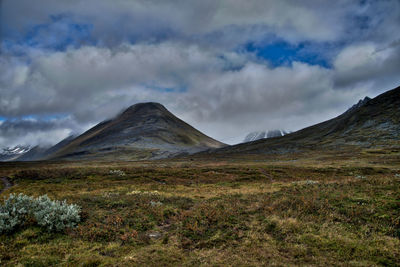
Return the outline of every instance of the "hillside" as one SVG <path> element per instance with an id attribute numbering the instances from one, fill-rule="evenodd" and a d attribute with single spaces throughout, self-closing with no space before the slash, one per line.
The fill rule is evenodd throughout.
<path id="1" fill-rule="evenodd" d="M 265 139 L 220 149 L 214 152 L 221 154 L 235 154 L 250 153 L 254 154 L 275 153 L 300 152 L 305 150 L 336 149 L 341 149 L 346 147 L 358 149 L 359 148 L 375 148 L 396 147 L 400 146 L 399 138 L 400 134 L 400 86 L 380 95 L 373 99 L 367 98 L 360 102 L 338 117 L 281 137 L 270 139 Z"/>

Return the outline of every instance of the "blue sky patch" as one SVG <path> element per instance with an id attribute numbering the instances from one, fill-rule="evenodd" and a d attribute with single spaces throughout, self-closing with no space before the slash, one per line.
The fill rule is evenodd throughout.
<path id="1" fill-rule="evenodd" d="M 283 41 L 276 41 L 276 42 L 265 44 L 258 44 L 251 42 L 246 44 L 242 50 L 244 52 L 249 52 L 254 53 L 258 58 L 266 60 L 275 67 L 286 65 L 290 65 L 294 61 L 303 62 L 312 65 L 318 65 L 326 68 L 330 68 L 329 55 L 324 53 L 324 48 L 321 47 L 326 45 L 307 43 L 305 42 L 297 44 L 291 44 L 287 42 Z M 318 50 L 317 46 L 320 46 Z"/>
<path id="2" fill-rule="evenodd" d="M 147 88 L 161 92 L 170 93 L 182 93 L 187 91 L 189 89 L 185 86 L 173 87 L 162 87 L 154 85 L 145 85 Z"/>
<path id="3" fill-rule="evenodd" d="M 31 120 L 46 121 L 50 121 L 55 119 L 59 120 L 60 119 L 67 118 L 69 115 L 65 113 L 54 113 L 56 114 L 52 114 L 38 115 L 34 114 L 22 116 L 14 117 L 8 117 L 0 116 L 0 121 L 16 121 Z"/>

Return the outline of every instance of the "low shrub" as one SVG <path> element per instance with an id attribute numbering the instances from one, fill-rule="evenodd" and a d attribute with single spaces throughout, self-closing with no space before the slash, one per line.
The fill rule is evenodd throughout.
<path id="1" fill-rule="evenodd" d="M 67 228 L 71 228 L 75 227 L 80 220 L 80 207 L 76 205 L 72 204 L 71 205 L 67 204 L 65 200 L 61 202 L 57 200 L 53 201 L 46 195 L 36 198 L 35 209 L 33 213 L 35 219 L 40 226 L 44 226 L 46 228 L 50 231 L 59 231 L 63 230 Z"/>
<path id="2" fill-rule="evenodd" d="M 44 227 L 49 231 L 61 231 L 67 228 L 75 227 L 80 221 L 80 207 L 73 204 L 70 205 L 63 201 L 52 200 L 46 195 L 35 198 L 21 194 L 18 195 L 10 194 L 9 198 L 5 200 L 4 205 L 0 205 L 0 233 L 9 233 L 31 220 L 34 220 L 39 225 Z"/>

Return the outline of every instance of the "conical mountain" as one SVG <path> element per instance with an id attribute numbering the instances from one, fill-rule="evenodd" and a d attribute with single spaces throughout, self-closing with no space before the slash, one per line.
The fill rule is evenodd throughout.
<path id="1" fill-rule="evenodd" d="M 349 148 L 353 150 L 369 148 L 376 148 L 383 149 L 387 148 L 400 147 L 400 86 L 378 96 L 372 99 L 368 98 L 362 100 L 341 115 L 332 119 L 281 137 L 270 139 L 265 139 L 220 149 L 214 152 L 225 154 L 238 154 L 249 153 L 254 154 L 277 153 L 300 152 L 309 150 L 328 151 L 332 151 Z"/>
<path id="2" fill-rule="evenodd" d="M 101 123 L 82 134 L 54 153 L 48 158 L 57 159 L 115 159 L 120 160 L 162 158 L 184 153 L 189 154 L 213 148 L 219 148 L 226 145 L 207 136 L 175 116 L 162 105 L 158 103 L 148 102 L 150 103 L 142 103 L 131 106 L 115 118 Z"/>

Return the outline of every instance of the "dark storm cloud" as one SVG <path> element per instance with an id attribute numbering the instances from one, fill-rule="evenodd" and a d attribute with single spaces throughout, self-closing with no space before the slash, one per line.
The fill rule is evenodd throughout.
<path id="1" fill-rule="evenodd" d="M 366 95 L 372 96 L 399 85 L 399 76 L 400 4 L 397 0 L 379 1 L 303 1 L 285 0 L 275 1 L 253 0 L 206 1 L 82 0 L 57 1 L 3 0 L 3 16 L 1 21 L 5 38 L 3 44 L 4 52 L 0 57 L 0 118 L 22 117 L 34 115 L 40 117 L 66 113 L 69 119 L 60 125 L 57 120 L 46 121 L 42 120 L 3 122 L 0 143 L 0 147 L 12 139 L 16 142 L 37 142 L 64 137 L 72 131 L 81 130 L 116 114 L 124 108 L 137 102 L 150 101 L 160 102 L 180 117 L 212 136 L 224 141 L 233 140 L 238 141 L 248 132 L 262 128 L 279 128 L 295 130 L 337 115 Z M 277 63 L 265 47 L 281 42 L 289 47 L 302 47 L 300 51 L 288 60 Z M 248 49 L 249 43 L 267 52 L 263 54 Z M 15 130 L 15 139 L 5 131 L 5 127 Z M 313 64 L 320 59 L 327 61 L 323 64 Z"/>
<path id="2" fill-rule="evenodd" d="M 51 145 L 65 138 L 70 135 L 82 130 L 78 125 L 68 118 L 64 118 L 62 119 L 45 120 L 29 119 L 17 119 L 0 122 L 0 142 L 3 146 L 1 147 L 12 147 L 18 145 L 27 145 L 31 146 L 40 145 Z"/>
<path id="3" fill-rule="evenodd" d="M 3 40 L 3 19 L 4 21 L 3 16 L 3 0 L 0 0 L 0 55 L 2 51 L 1 44 Z"/>
<path id="4" fill-rule="evenodd" d="M 241 36 L 232 34 L 224 35 L 224 29 L 234 25 L 238 26 L 242 33 L 255 39 L 260 38 L 260 33 L 273 32 L 282 37 L 292 40 L 334 40 L 345 34 L 348 29 L 345 23 L 361 17 L 369 18 L 369 12 L 376 8 L 377 4 L 369 4 L 373 7 L 363 7 L 366 11 L 356 14 L 352 14 L 360 8 L 356 1 L 347 1 L 323 2 L 315 0 L 302 1 L 302 4 L 294 0 L 267 1 L 263 0 L 242 1 L 238 0 L 223 1 L 207 0 L 200 1 L 194 0 L 182 0 L 160 1 L 138 0 L 134 1 L 124 0 L 74 0 L 64 1 L 42 0 L 33 2 L 29 0 L 5 0 L 4 7 L 6 11 L 3 23 L 5 23 L 11 35 L 17 31 L 22 34 L 29 30 L 33 25 L 49 23 L 51 15 L 66 14 L 75 19 L 77 23 L 85 23 L 94 25 L 93 32 L 105 45 L 117 44 L 121 41 L 132 40 L 154 40 L 170 37 L 197 36 L 214 32 L 219 32 L 225 39 L 229 39 L 233 42 L 243 41 Z M 255 29 L 259 31 L 257 35 L 253 35 Z"/>
<path id="5" fill-rule="evenodd" d="M 159 41 L 173 38 L 205 41 L 210 43 L 236 45 L 250 40 L 255 41 L 262 39 L 268 34 L 274 34 L 280 37 L 294 42 L 303 40 L 326 41 L 371 40 L 387 40 L 388 36 L 392 36 L 400 22 L 400 4 L 397 0 L 377 1 L 355 1 L 351 0 L 331 1 L 307 0 L 300 3 L 296 0 L 253 0 L 249 1 L 233 0 L 225 1 L 205 0 L 201 1 L 193 0 L 178 0 L 160 1 L 138 0 L 133 1 L 127 0 L 74 0 L 64 1 L 42 0 L 33 2 L 29 0 L 4 0 L 4 9 L 2 23 L 7 30 L 7 36 L 15 37 L 19 35 L 24 36 L 36 25 L 44 25 L 52 22 L 52 17 L 61 15 L 69 17 L 74 23 L 86 25 L 93 25 L 93 34 L 97 39 L 99 43 L 107 46 L 116 45 L 123 41 Z M 57 34 L 56 29 L 52 34 Z"/>
<path id="6" fill-rule="evenodd" d="M 55 129 L 59 128 L 59 124 L 55 121 L 39 121 L 31 119 L 24 119 L 20 120 L 12 120 L 3 122 L 0 126 L 0 128 L 1 136 L 6 137 L 8 138 L 13 136 L 25 134 L 27 129 L 29 129 L 33 131 L 46 131 Z"/>

